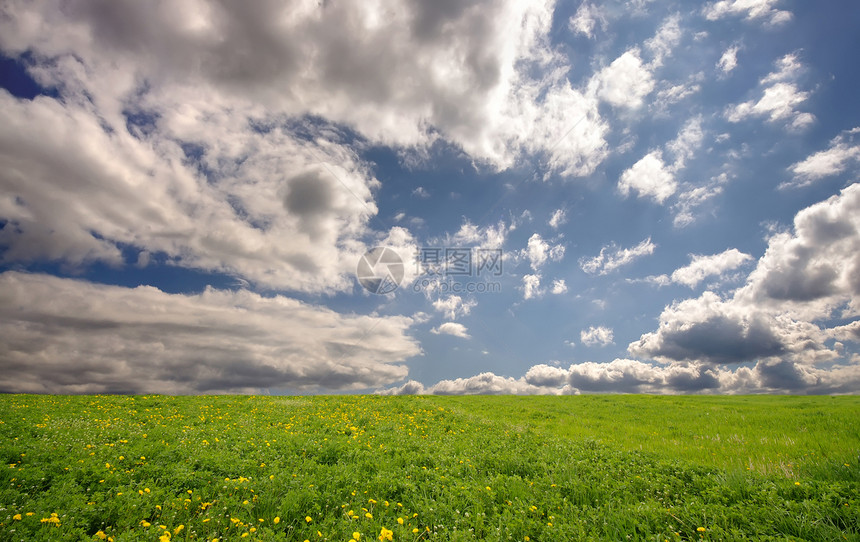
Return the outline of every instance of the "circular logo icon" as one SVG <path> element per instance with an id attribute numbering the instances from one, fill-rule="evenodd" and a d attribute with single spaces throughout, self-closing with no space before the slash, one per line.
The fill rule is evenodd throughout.
<path id="1" fill-rule="evenodd" d="M 376 294 L 387 294 L 397 289 L 404 276 L 404 264 L 396 251 L 387 247 L 376 247 L 366 252 L 359 260 L 356 273 L 359 283 L 370 292 Z"/>

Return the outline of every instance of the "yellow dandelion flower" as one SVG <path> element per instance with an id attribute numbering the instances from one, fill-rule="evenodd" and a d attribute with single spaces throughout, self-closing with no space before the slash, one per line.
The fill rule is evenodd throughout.
<path id="1" fill-rule="evenodd" d="M 698 527 L 697 530 L 699 532 L 705 532 L 706 530 L 706 528 L 702 527 Z"/>
<path id="2" fill-rule="evenodd" d="M 397 522 L 399 525 L 403 525 L 404 521 L 402 517 L 398 517 L 397 520 Z"/>
<path id="3" fill-rule="evenodd" d="M 150 527 L 151 525 L 151 523 L 145 520 L 143 520 L 139 523 L 144 527 Z"/>
<path id="4" fill-rule="evenodd" d="M 21 520 L 22 518 L 21 514 L 19 513 L 17 514 L 15 514 L 12 519 L 15 520 Z"/>
<path id="5" fill-rule="evenodd" d="M 280 521 L 280 517 L 276 516 L 273 520 L 274 525 L 275 524 L 278 524 Z"/>
<path id="6" fill-rule="evenodd" d="M 108 538 L 106 534 L 101 530 L 99 530 L 94 536 L 102 540 L 104 540 Z"/>
<path id="7" fill-rule="evenodd" d="M 306 516 L 305 519 L 306 522 L 308 523 L 312 522 L 312 518 L 310 516 Z"/>
<path id="8" fill-rule="evenodd" d="M 379 537 L 378 537 L 380 541 L 393 541 L 393 531 L 389 530 L 382 526 L 381 531 Z"/>
<path id="9" fill-rule="evenodd" d="M 368 519 L 373 519 L 373 515 L 369 512 L 367 512 L 366 514 L 365 512 L 365 517 Z"/>
<path id="10" fill-rule="evenodd" d="M 357 541 L 361 538 L 361 534 L 358 532 L 353 532 L 353 534 L 352 536 L 355 541 Z"/>

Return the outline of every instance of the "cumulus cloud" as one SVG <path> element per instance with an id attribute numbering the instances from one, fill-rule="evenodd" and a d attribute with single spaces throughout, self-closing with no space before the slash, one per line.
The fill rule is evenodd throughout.
<path id="1" fill-rule="evenodd" d="M 649 153 L 638 161 L 631 167 L 623 172 L 618 184 L 618 191 L 623 196 L 628 196 L 631 192 L 635 191 L 639 197 L 649 197 L 658 203 L 662 203 L 676 191 L 677 185 L 673 174 L 667 167 L 663 160 L 662 154 L 659 150 Z"/>
<path id="2" fill-rule="evenodd" d="M 554 279 L 550 291 L 553 294 L 558 295 L 566 293 L 569 290 L 564 279 Z"/>
<path id="3" fill-rule="evenodd" d="M 466 339 L 469 339 L 468 329 L 464 325 L 453 322 L 445 322 L 437 327 L 430 329 L 431 333 L 438 334 L 445 334 Z"/>
<path id="4" fill-rule="evenodd" d="M 811 93 L 806 91 L 801 91 L 797 86 L 795 80 L 804 68 L 795 54 L 789 54 L 777 61 L 777 71 L 771 73 L 761 80 L 760 86 L 764 87 L 760 98 L 740 103 L 729 107 L 726 111 L 726 118 L 731 122 L 740 122 L 749 118 L 762 117 L 771 122 L 783 122 L 791 129 L 802 129 L 814 122 L 815 118 L 811 113 L 798 111 L 797 107 L 806 102 Z"/>
<path id="5" fill-rule="evenodd" d="M 548 260 L 559 261 L 563 258 L 565 250 L 564 246 L 560 244 L 551 245 L 541 237 L 538 233 L 534 233 L 529 239 L 527 244 L 527 248 L 523 250 L 522 254 L 529 262 L 532 269 L 538 271 Z"/>
<path id="6" fill-rule="evenodd" d="M 581 269 L 589 274 L 594 274 L 605 275 L 621 267 L 629 264 L 642 257 L 652 254 L 656 248 L 657 245 L 653 243 L 649 237 L 632 248 L 620 248 L 613 244 L 603 247 L 597 256 L 590 258 L 583 258 L 579 261 Z"/>
<path id="7" fill-rule="evenodd" d="M 20 393 L 214 393 L 257 392 L 264 387 L 300 391 L 334 391 L 378 387 L 404 379 L 408 368 L 398 363 L 421 352 L 417 342 L 406 334 L 413 322 L 412 318 L 345 315 L 282 296 L 266 297 L 245 290 L 231 291 L 208 289 L 198 294 L 168 294 L 153 287 L 123 288 L 49 276 L 8 271 L 0 275 L 0 356 L 3 360 L 0 391 Z"/>
<path id="8" fill-rule="evenodd" d="M 637 47 L 627 51 L 595 75 L 592 85 L 596 86 L 598 95 L 601 99 L 614 106 L 632 109 L 636 109 L 642 106 L 644 98 L 654 89 L 655 84 L 653 76 L 640 57 L 640 51 Z"/>
<path id="9" fill-rule="evenodd" d="M 781 0 L 722 0 L 706 5 L 703 9 L 703 13 L 708 20 L 716 20 L 732 16 L 743 16 L 748 20 L 761 20 L 772 26 L 780 25 L 791 20 L 793 16 L 791 12 L 775 8 Z"/>
<path id="10" fill-rule="evenodd" d="M 841 133 L 831 141 L 828 149 L 816 153 L 799 162 L 792 164 L 788 169 L 793 173 L 793 180 L 780 183 L 779 188 L 797 188 L 807 186 L 819 180 L 829 176 L 838 175 L 844 172 L 854 165 L 860 164 L 860 144 L 855 142 L 854 136 L 860 133 L 860 127 Z"/>
<path id="11" fill-rule="evenodd" d="M 581 331 L 580 338 L 582 343 L 587 346 L 606 346 L 613 343 L 613 330 L 604 326 L 590 326 L 589 328 Z"/>
<path id="12" fill-rule="evenodd" d="M 713 292 L 705 292 L 700 297 L 676 302 L 663 310 L 657 331 L 647 333 L 627 347 L 631 354 L 667 362 L 682 361 L 704 361 L 717 364 L 763 361 L 768 368 L 782 362 L 809 364 L 832 362 L 844 357 L 841 344 L 829 342 L 835 335 L 844 340 L 852 340 L 852 335 L 823 327 L 830 318 L 851 319 L 860 316 L 860 239 L 860 184 L 853 184 L 837 195 L 802 210 L 795 216 L 793 230 L 775 233 L 769 240 L 767 249 L 749 276 L 745 285 L 727 299 Z M 741 255 L 732 255 L 733 260 L 743 259 Z"/>
<path id="13" fill-rule="evenodd" d="M 387 395 L 428 394 L 443 395 L 528 395 L 546 393 L 542 388 L 528 384 L 522 379 L 516 379 L 509 377 L 498 376 L 490 372 L 486 372 L 471 377 L 440 381 L 428 388 L 417 382 L 411 380 L 402 386 L 381 390 L 376 393 Z"/>
<path id="14" fill-rule="evenodd" d="M 701 126 L 702 118 L 698 116 L 690 119 L 686 122 L 675 139 L 666 143 L 665 149 L 675 160 L 668 165 L 664 160 L 662 150 L 656 150 L 651 152 L 622 173 L 617 186 L 619 193 L 626 197 L 632 192 L 636 192 L 639 198 L 650 197 L 656 202 L 661 204 L 678 190 L 678 183 L 674 175 L 685 167 L 687 160 L 693 157 L 703 141 L 704 133 Z"/>
<path id="15" fill-rule="evenodd" d="M 567 368 L 544 364 L 533 365 L 521 378 L 499 376 L 488 371 L 472 377 L 441 381 L 429 387 L 413 380 L 399 386 L 381 390 L 376 393 L 391 395 L 424 394 L 513 394 L 530 395 L 539 394 L 554 395 L 588 393 L 715 394 L 786 393 L 804 392 L 816 394 L 835 393 L 854 393 L 860 385 L 860 364 L 837 365 L 829 369 L 819 369 L 785 361 L 757 363 L 750 367 L 729 368 L 699 363 L 674 363 L 667 365 L 656 365 L 632 359 L 615 359 L 610 362 L 587 362 L 571 365 Z"/>
<path id="16" fill-rule="evenodd" d="M 477 306 L 477 301 L 473 299 L 468 299 L 464 301 L 460 296 L 455 295 L 451 295 L 446 298 L 441 298 L 434 301 L 433 306 L 436 310 L 442 312 L 446 318 L 453 320 L 460 316 L 468 315 L 475 306 Z"/>
<path id="17" fill-rule="evenodd" d="M 97 261 L 118 265 L 123 263 L 122 246 L 129 246 L 150 254 L 161 254 L 173 265 L 239 275 L 266 287 L 311 291 L 343 290 L 352 287 L 351 271 L 365 248 L 360 239 L 367 231 L 367 222 L 377 211 L 371 191 L 379 184 L 353 152 L 324 140 L 302 141 L 285 125 L 274 126 L 266 135 L 245 126 L 238 126 L 226 110 L 227 104 L 210 103 L 206 118 L 184 119 L 175 132 L 171 127 L 176 111 L 163 113 L 164 131 L 140 139 L 121 126 L 109 128 L 90 105 L 39 97 L 32 101 L 16 99 L 0 91 L 0 149 L 2 198 L 0 215 L 14 226 L 0 231 L 5 261 L 28 262 L 50 260 L 78 266 Z M 207 178 L 199 173 L 211 159 L 216 178 Z M 199 145 L 201 156 L 189 158 L 189 145 Z"/>
<path id="18" fill-rule="evenodd" d="M 0 22 L 0 48 L 9 57 L 27 54 L 30 76 L 60 94 L 22 101 L 0 92 L 2 218 L 13 225 L 2 230 L 4 257 L 22 262 L 50 260 L 77 266 L 96 261 L 120 265 L 128 248 L 139 250 L 141 264 L 152 254 L 174 265 L 235 275 L 267 288 L 326 293 L 351 288 L 354 265 L 365 249 L 369 220 L 377 213 L 373 192 L 379 185 L 368 167 L 348 146 L 353 137 L 402 148 L 425 148 L 441 137 L 463 149 L 477 163 L 505 169 L 525 153 L 546 154 L 548 170 L 564 176 L 589 175 L 608 153 L 604 136 L 609 126 L 599 117 L 598 100 L 563 77 L 566 61 L 549 46 L 553 2 L 525 4 L 505 1 L 479 6 L 460 4 L 434 8 L 402 0 L 388 0 L 382 4 L 281 5 L 169 4 L 145 10 L 127 1 L 102 10 L 91 3 L 57 2 L 11 2 Z"/>

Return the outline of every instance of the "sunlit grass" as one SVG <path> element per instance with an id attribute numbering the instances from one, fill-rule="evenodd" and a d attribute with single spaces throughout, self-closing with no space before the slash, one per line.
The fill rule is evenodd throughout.
<path id="1" fill-rule="evenodd" d="M 464 414 L 495 417 L 538 430 L 545 434 L 577 439 L 590 439 L 627 450 L 646 451 L 703 465 L 731 469 L 749 469 L 766 474 L 799 475 L 798 470 L 823 468 L 856 460 L 860 451 L 860 396 L 821 397 L 817 396 L 689 396 L 585 395 L 581 396 L 551 397 L 484 396 L 435 398 L 439 402 Z"/>
<path id="2" fill-rule="evenodd" d="M 4 463 L 0 483 L 0 539 L 5 540 L 538 540 L 859 540 L 858 465 L 855 398 L 703 398 L 585 397 L 554 398 L 490 397 L 122 397 L 4 396 L 0 398 L 0 453 Z M 807 427 L 802 436 L 790 437 L 798 427 Z"/>

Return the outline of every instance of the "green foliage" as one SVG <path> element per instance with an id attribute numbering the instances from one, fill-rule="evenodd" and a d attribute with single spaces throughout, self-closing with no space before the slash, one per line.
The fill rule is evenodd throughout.
<path id="1" fill-rule="evenodd" d="M 0 540 L 350 540 L 358 532 L 362 540 L 377 540 L 390 530 L 392 540 L 860 540 L 857 399 L 843 398 L 464 397 L 323 396 L 319 397 L 2 396 L 0 408 Z"/>

